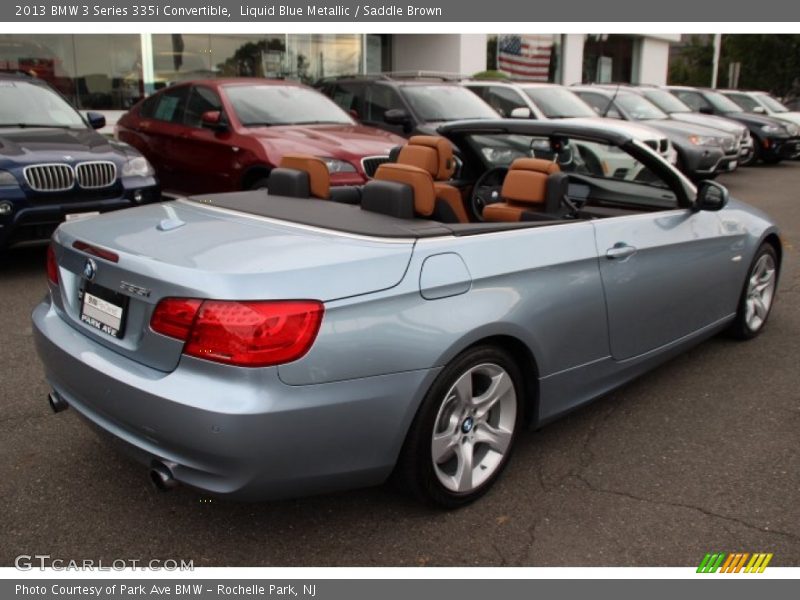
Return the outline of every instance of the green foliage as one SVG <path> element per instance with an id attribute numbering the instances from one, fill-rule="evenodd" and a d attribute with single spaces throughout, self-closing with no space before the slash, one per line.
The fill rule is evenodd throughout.
<path id="1" fill-rule="evenodd" d="M 492 71 L 497 70 L 497 55 L 498 35 L 493 35 L 487 37 L 487 63 L 487 70 Z"/>
<path id="2" fill-rule="evenodd" d="M 477 79 L 490 79 L 505 80 L 510 79 L 509 75 L 503 72 L 495 70 L 486 70 L 484 71 L 478 72 L 472 75 L 472 78 Z"/>
<path id="3" fill-rule="evenodd" d="M 777 96 L 800 95 L 800 34 L 738 34 L 736 35 L 724 35 L 722 39 L 722 57 L 720 68 L 720 77 L 727 76 L 727 65 L 732 62 L 741 62 L 741 70 L 738 85 L 739 89 L 754 89 L 768 91 Z"/>
<path id="4" fill-rule="evenodd" d="M 668 83 L 671 85 L 710 86 L 713 61 L 713 39 L 709 36 L 692 35 L 686 44 L 676 50 L 670 60 L 668 75 Z"/>
<path id="5" fill-rule="evenodd" d="M 729 64 L 741 63 L 738 88 L 765 90 L 777 96 L 800 96 L 800 34 L 731 34 L 722 36 L 718 81 L 718 87 L 731 87 L 728 77 Z M 674 50 L 670 60 L 668 82 L 674 85 L 710 86 L 713 61 L 713 37 L 709 35 L 692 35 L 685 44 Z"/>

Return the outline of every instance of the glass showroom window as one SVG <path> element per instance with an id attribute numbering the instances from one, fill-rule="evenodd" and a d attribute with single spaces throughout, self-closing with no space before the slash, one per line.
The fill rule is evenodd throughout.
<path id="1" fill-rule="evenodd" d="M 219 77 L 251 77 L 282 78 L 288 76 L 286 60 L 286 35 L 262 36 L 230 35 L 211 35 L 210 40 L 210 45 L 213 69 Z"/>
<path id="2" fill-rule="evenodd" d="M 356 74 L 362 72 L 362 36 L 357 34 L 308 34 L 288 36 L 288 62 L 291 76 L 306 83 L 312 83 L 323 77 L 350 74 Z"/>
<path id="3" fill-rule="evenodd" d="M 632 35 L 592 34 L 586 36 L 584 47 L 582 82 L 587 83 L 629 83 L 633 81 L 633 71 L 634 55 L 637 42 Z"/>
<path id="4" fill-rule="evenodd" d="M 75 54 L 76 76 L 75 81 L 78 106 L 83 109 L 105 110 L 127 110 L 143 96 L 143 91 L 140 36 L 136 35 L 114 35 L 73 35 Z"/>
<path id="5" fill-rule="evenodd" d="M 140 36 L 136 35 L 6 35 L 0 36 L 0 72 L 22 72 L 41 78 L 57 89 L 79 108 L 99 110 L 126 110 L 143 95 Z"/>
<path id="6" fill-rule="evenodd" d="M 210 43 L 210 36 L 206 34 L 157 34 L 152 36 L 154 81 L 153 88 L 157 90 L 177 82 L 188 80 L 215 77 L 215 72 L 212 66 L 212 61 Z"/>

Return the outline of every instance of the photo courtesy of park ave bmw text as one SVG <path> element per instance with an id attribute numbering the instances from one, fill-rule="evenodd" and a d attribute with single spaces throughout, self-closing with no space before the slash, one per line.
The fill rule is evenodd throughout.
<path id="1" fill-rule="evenodd" d="M 0 5 L 0 316 L 1 495 L 0 594 L 1 598 L 278 597 L 321 599 L 553 594 L 675 597 L 710 591 L 730 598 L 787 595 L 800 574 L 800 269 L 800 8 L 777 2 L 712 4 L 574 0 L 566 4 L 437 0 L 431 3 L 293 2 L 91 0 Z"/>

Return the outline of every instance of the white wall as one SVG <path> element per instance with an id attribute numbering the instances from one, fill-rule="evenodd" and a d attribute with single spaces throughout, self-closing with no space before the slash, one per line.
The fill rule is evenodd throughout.
<path id="1" fill-rule="evenodd" d="M 427 35 L 399 34 L 393 36 L 392 53 L 393 71 L 415 71 L 419 70 L 447 72 L 468 75 L 486 69 L 486 50 L 487 36 L 483 34 L 447 34 Z"/>
<path id="2" fill-rule="evenodd" d="M 562 57 L 561 82 L 564 86 L 582 82 L 584 41 L 586 37 L 582 34 L 567 34 L 562 37 Z"/>
<path id="3" fill-rule="evenodd" d="M 669 39 L 657 38 L 648 36 L 642 39 L 637 64 L 634 68 L 638 67 L 638 73 L 634 73 L 634 81 L 643 84 L 665 85 L 667 81 L 670 41 Z"/>

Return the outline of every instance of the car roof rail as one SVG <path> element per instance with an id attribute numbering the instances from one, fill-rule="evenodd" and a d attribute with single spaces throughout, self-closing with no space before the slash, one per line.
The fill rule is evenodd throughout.
<path id="1" fill-rule="evenodd" d="M 403 79 L 411 79 L 415 78 L 428 79 L 434 79 L 444 81 L 459 81 L 465 77 L 464 74 L 442 71 L 420 70 L 411 70 L 407 71 L 388 71 L 381 74 L 392 80 Z"/>
<path id="2" fill-rule="evenodd" d="M 398 81 L 406 79 L 426 79 L 450 82 L 458 82 L 469 77 L 460 73 L 419 70 L 411 70 L 409 71 L 390 71 L 378 73 L 358 73 L 344 74 L 319 78 L 314 84 L 315 85 L 337 81 L 348 80 L 368 80 L 391 81 Z"/>

